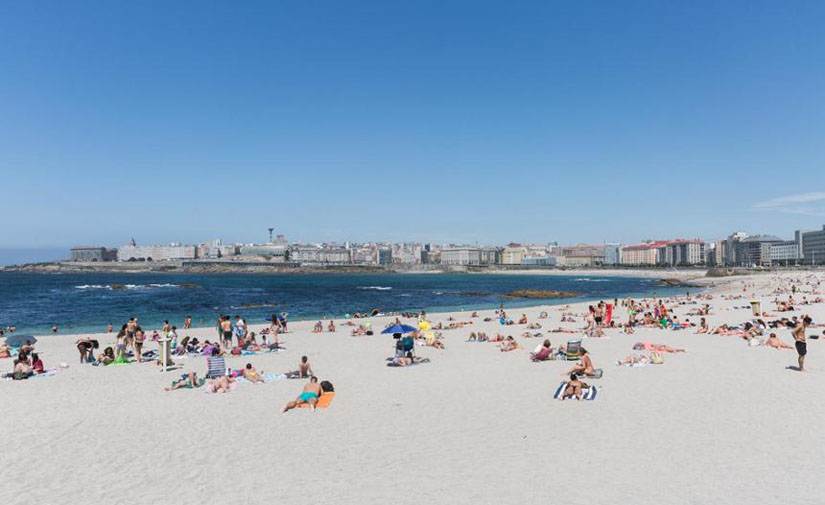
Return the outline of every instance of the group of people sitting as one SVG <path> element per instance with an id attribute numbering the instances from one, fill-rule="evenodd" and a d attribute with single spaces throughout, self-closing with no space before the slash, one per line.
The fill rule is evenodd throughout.
<path id="1" fill-rule="evenodd" d="M 3 378 L 18 380 L 27 379 L 33 375 L 42 374 L 45 372 L 44 364 L 38 353 L 34 352 L 34 348 L 29 342 L 19 348 L 13 363 L 13 368 L 11 372 L 4 374 Z M 4 344 L 0 348 L 0 354 L 10 357 L 13 350 L 10 346 Z"/>

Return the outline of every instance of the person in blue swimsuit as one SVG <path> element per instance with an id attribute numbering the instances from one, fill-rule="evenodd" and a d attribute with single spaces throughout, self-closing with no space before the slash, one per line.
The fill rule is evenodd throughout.
<path id="1" fill-rule="evenodd" d="M 321 394 L 321 389 L 318 383 L 317 377 L 311 375 L 310 381 L 303 389 L 302 393 L 297 398 L 295 401 L 291 401 L 283 408 L 282 413 L 292 409 L 293 409 L 302 404 L 308 404 L 314 409 Z"/>

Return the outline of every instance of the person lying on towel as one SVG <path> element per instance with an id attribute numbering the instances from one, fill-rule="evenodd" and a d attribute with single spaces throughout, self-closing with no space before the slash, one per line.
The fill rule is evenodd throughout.
<path id="1" fill-rule="evenodd" d="M 587 384 L 579 380 L 576 373 L 572 373 L 563 394 L 559 396 L 559 400 L 563 400 L 574 397 L 578 400 L 582 400 L 583 390 L 589 387 Z"/>

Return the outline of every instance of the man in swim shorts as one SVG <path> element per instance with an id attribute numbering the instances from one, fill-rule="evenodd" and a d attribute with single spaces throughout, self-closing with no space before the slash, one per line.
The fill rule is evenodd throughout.
<path id="1" fill-rule="evenodd" d="M 302 392 L 295 401 L 291 401 L 283 408 L 282 412 L 285 412 L 294 408 L 302 404 L 308 404 L 314 409 L 321 394 L 321 389 L 318 383 L 317 377 L 312 376 L 309 383 L 304 388 Z"/>
<path id="2" fill-rule="evenodd" d="M 795 340 L 795 346 L 798 353 L 798 371 L 803 372 L 804 370 L 804 360 L 807 353 L 807 348 L 805 332 L 806 328 L 809 327 L 812 322 L 811 318 L 807 315 L 802 318 L 801 323 L 791 332 Z"/>

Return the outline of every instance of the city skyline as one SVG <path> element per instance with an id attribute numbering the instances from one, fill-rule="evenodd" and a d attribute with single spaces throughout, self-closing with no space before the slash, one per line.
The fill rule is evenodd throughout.
<path id="1" fill-rule="evenodd" d="M 195 242 L 214 235 L 237 243 L 262 236 L 269 225 L 300 241 L 420 241 L 468 243 L 631 242 L 660 237 L 724 237 L 732 230 L 787 236 L 787 229 L 819 229 L 825 214 L 825 112 L 822 20 L 825 5 L 813 1 L 787 6 L 747 2 L 682 6 L 636 2 L 601 6 L 524 2 L 509 10 L 492 3 L 391 5 L 363 1 L 356 6 L 249 3 L 231 8 L 207 2 L 200 7 L 92 3 L 53 4 L 47 11 L 26 3 L 6 7 L 0 22 L 0 53 L 6 62 L 0 93 L 5 120 L 0 126 L 0 167 L 5 177 L 2 248 L 70 247 L 79 244 L 120 245 L 134 235 L 143 243 Z"/>

